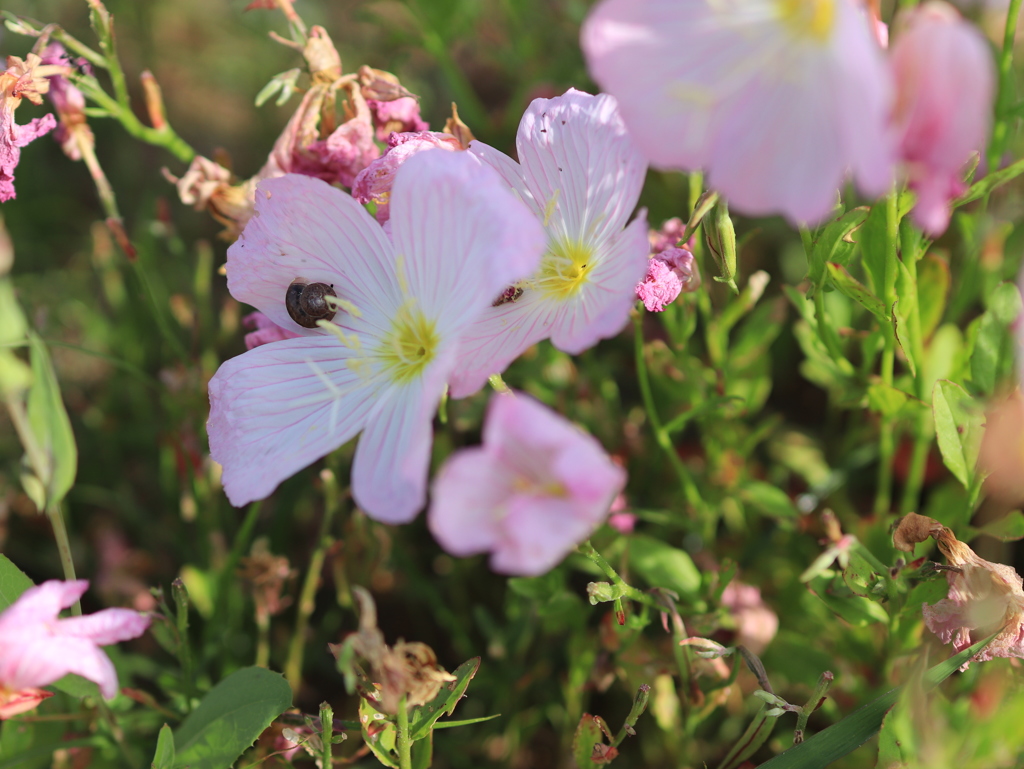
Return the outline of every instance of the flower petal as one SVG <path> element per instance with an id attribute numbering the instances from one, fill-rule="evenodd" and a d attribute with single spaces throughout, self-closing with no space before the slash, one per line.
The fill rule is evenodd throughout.
<path id="1" fill-rule="evenodd" d="M 544 211 L 534 198 L 532 193 L 527 186 L 522 167 L 509 156 L 482 142 L 474 140 L 470 145 L 467 151 L 495 170 L 513 191 L 530 209 L 538 218 L 543 219 Z"/>
<path id="2" fill-rule="evenodd" d="M 282 328 L 303 335 L 322 335 L 323 330 L 302 328 L 292 320 L 285 307 L 286 289 L 296 279 L 333 285 L 339 297 L 349 301 L 369 320 L 374 316 L 389 318 L 402 299 L 396 295 L 392 263 L 393 249 L 382 229 L 366 211 L 348 195 L 315 178 L 290 174 L 279 178 L 262 181 L 256 191 L 256 212 L 237 241 L 228 249 L 227 272 L 229 290 L 236 299 L 256 307 Z"/>
<path id="3" fill-rule="evenodd" d="M 61 610 L 69 607 L 83 595 L 89 584 L 87 580 L 64 581 L 50 580 L 26 590 L 16 601 L 0 614 L 0 633 L 14 631 L 34 623 L 51 622 L 57 618 Z"/>
<path id="4" fill-rule="evenodd" d="M 506 287 L 530 275 L 537 267 L 547 239 L 540 224 L 524 203 L 516 198 L 496 172 L 468 153 L 427 150 L 407 160 L 397 174 L 391 200 L 392 236 L 410 296 L 415 297 L 426 316 L 437 320 L 442 337 L 461 332 L 463 327 L 481 314 Z"/>
<path id="5" fill-rule="evenodd" d="M 414 519 L 426 503 L 426 491 L 433 434 L 432 422 L 443 387 L 429 380 L 437 377 L 426 377 L 406 385 L 394 385 L 382 394 L 367 419 L 365 428 L 356 449 L 351 472 L 353 498 L 372 519 L 391 524 L 406 523 Z"/>
<path id="6" fill-rule="evenodd" d="M 68 673 L 75 673 L 98 684 L 104 697 L 109 699 L 117 695 L 117 678 L 115 669 L 106 654 L 93 643 L 85 639 L 59 636 L 42 636 L 34 639 L 31 644 L 18 644 L 11 648 L 3 647 L 3 661 L 0 665 L 0 679 L 7 688 L 18 689 L 50 685 Z"/>
<path id="7" fill-rule="evenodd" d="M 595 96 L 570 88 L 564 95 L 551 99 L 534 99 L 522 118 L 517 138 L 517 151 L 527 185 L 547 218 L 549 205 L 551 209 L 548 225 L 550 237 L 586 243 L 600 243 L 623 227 L 636 206 L 645 177 L 647 164 L 626 129 L 614 98 L 606 94 Z"/>
<path id="8" fill-rule="evenodd" d="M 150 618 L 140 612 L 118 608 L 110 608 L 89 615 L 75 616 L 59 620 L 57 627 L 58 635 L 83 638 L 99 645 L 107 645 L 136 638 L 143 634 L 150 624 Z"/>
<path id="9" fill-rule="evenodd" d="M 499 523 L 500 509 L 511 492 L 512 475 L 507 471 L 505 464 L 492 454 L 480 448 L 470 448 L 452 455 L 439 471 L 432 485 L 432 499 L 428 514 L 428 524 L 432 534 L 445 551 L 460 558 L 491 550 L 499 537 Z"/>
<path id="10" fill-rule="evenodd" d="M 212 458 L 222 465 L 225 492 L 235 507 L 268 496 L 282 480 L 350 440 L 361 430 L 373 404 L 374 388 L 348 364 L 356 354 L 333 337 L 320 336 L 285 340 L 256 348 L 224 363 L 209 383 L 211 409 L 208 427 Z"/>
<path id="11" fill-rule="evenodd" d="M 580 542 L 586 539 L 596 526 L 577 517 L 573 502 L 567 499 L 520 495 L 514 498 L 502 523 L 503 536 L 494 550 L 490 562 L 491 568 L 497 572 L 510 575 L 535 576 L 545 573 L 555 567 Z"/>

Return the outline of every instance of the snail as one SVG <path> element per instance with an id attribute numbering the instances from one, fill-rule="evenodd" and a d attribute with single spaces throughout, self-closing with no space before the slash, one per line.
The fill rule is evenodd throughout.
<path id="1" fill-rule="evenodd" d="M 327 296 L 336 297 L 333 286 L 322 283 L 312 283 L 308 284 L 301 280 L 295 280 L 287 289 L 285 301 L 286 307 L 290 316 L 296 323 L 305 328 L 316 328 L 318 319 L 330 321 L 336 315 L 336 310 L 327 300 Z"/>

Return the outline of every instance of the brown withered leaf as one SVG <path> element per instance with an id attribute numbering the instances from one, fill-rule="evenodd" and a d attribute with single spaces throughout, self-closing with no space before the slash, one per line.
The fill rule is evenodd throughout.
<path id="1" fill-rule="evenodd" d="M 900 520 L 893 534 L 893 544 L 899 550 L 906 552 L 912 552 L 916 544 L 924 541 L 943 530 L 943 526 L 932 518 L 914 513 L 910 513 Z"/>

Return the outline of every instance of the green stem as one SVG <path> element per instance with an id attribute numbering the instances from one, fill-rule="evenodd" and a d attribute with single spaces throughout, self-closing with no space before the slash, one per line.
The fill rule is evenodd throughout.
<path id="1" fill-rule="evenodd" d="M 637 312 L 634 316 L 635 336 L 635 355 L 638 381 L 647 416 L 652 428 L 656 441 L 669 460 L 677 474 L 685 499 L 692 508 L 699 508 L 701 501 L 699 493 L 687 468 L 678 455 L 656 409 L 650 383 L 649 374 L 644 353 L 644 344 L 642 324 L 643 315 Z"/>
<path id="2" fill-rule="evenodd" d="M 995 109 L 996 118 L 987 154 L 988 172 L 993 172 L 998 168 L 1000 158 L 1005 148 L 1009 130 L 1009 118 L 1008 113 L 1012 96 L 1010 87 L 1011 83 L 1014 44 L 1018 19 L 1022 0 L 1010 0 L 1004 32 L 1003 45 L 999 60 L 999 77 L 997 97 Z"/>
<path id="3" fill-rule="evenodd" d="M 68 535 L 59 503 L 54 503 L 47 508 L 46 512 L 51 524 L 54 534 L 63 570 L 65 581 L 73 581 L 77 579 Z M 82 615 L 81 602 L 76 601 L 71 610 L 74 615 Z"/>
<path id="4" fill-rule="evenodd" d="M 399 765 L 400 769 L 412 769 L 412 761 L 411 752 L 412 742 L 410 736 L 407 703 L 407 698 L 404 694 L 399 703 L 397 717 L 397 746 L 399 757 Z"/>
<path id="5" fill-rule="evenodd" d="M 589 539 L 578 546 L 577 550 L 593 562 L 621 592 L 623 597 L 644 604 L 661 611 L 665 608 L 656 599 L 625 582 L 617 572 L 592 545 Z"/>
<path id="6" fill-rule="evenodd" d="M 302 680 L 302 665 L 309 620 L 315 608 L 315 596 L 326 556 L 326 552 L 333 541 L 329 536 L 330 526 L 334 515 L 339 505 L 339 496 L 333 472 L 325 469 L 320 475 L 324 482 L 325 500 L 325 508 L 316 547 L 312 555 L 299 600 L 295 628 L 290 643 L 288 657 L 285 668 L 285 676 L 294 693 L 297 692 Z"/>
<path id="7" fill-rule="evenodd" d="M 886 200 L 886 226 L 887 242 L 884 263 L 883 298 L 887 314 L 892 313 L 897 296 L 895 289 L 899 258 L 898 251 L 899 221 L 897 191 L 892 190 Z M 879 453 L 879 471 L 874 509 L 877 514 L 890 513 L 892 492 L 893 470 L 893 459 L 895 452 L 895 424 L 889 416 L 881 415 L 880 420 Z M 895 353 L 896 337 L 891 322 L 885 332 L 880 374 L 883 382 L 891 387 L 894 377 Z"/>
<path id="8" fill-rule="evenodd" d="M 914 440 L 910 463 L 901 499 L 899 510 L 900 514 L 905 514 L 916 510 L 918 506 L 925 475 L 931 440 L 923 431 L 922 427 L 918 425 Z"/>

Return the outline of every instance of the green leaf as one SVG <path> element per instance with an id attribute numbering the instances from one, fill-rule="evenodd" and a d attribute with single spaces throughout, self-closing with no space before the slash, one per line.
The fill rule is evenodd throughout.
<path id="1" fill-rule="evenodd" d="M 799 512 L 787 493 L 771 484 L 759 481 L 751 481 L 744 484 L 739 493 L 741 500 L 749 504 L 762 513 L 772 518 L 794 519 L 799 517 Z"/>
<path id="2" fill-rule="evenodd" d="M 238 670 L 224 679 L 205 695 L 199 705 L 184 721 L 174 735 L 175 769 L 223 769 L 232 765 L 243 752 L 248 749 L 277 716 L 292 705 L 291 689 L 281 675 L 259 667 L 249 667 Z"/>
<path id="3" fill-rule="evenodd" d="M 629 559 L 632 569 L 644 579 L 650 586 L 670 589 L 682 595 L 695 595 L 700 588 L 701 578 L 699 571 L 687 553 L 653 537 L 637 534 L 630 537 Z"/>
<path id="4" fill-rule="evenodd" d="M 831 726 L 761 765 L 759 769 L 820 769 L 854 751 L 875 734 L 880 728 L 887 712 L 897 702 L 901 689 L 896 688 L 865 705 L 838 723 Z M 985 647 L 995 636 L 993 635 L 930 669 L 924 676 L 925 689 L 934 688 Z"/>
<path id="5" fill-rule="evenodd" d="M 983 534 L 996 538 L 1004 542 L 1016 541 L 1024 538 L 1024 513 L 1019 510 L 1015 510 L 1002 517 L 978 529 L 971 529 L 972 535 Z"/>
<path id="6" fill-rule="evenodd" d="M 888 623 L 890 617 L 882 606 L 868 598 L 855 594 L 840 580 L 836 580 L 826 572 L 808 580 L 808 585 L 833 613 L 852 625 L 862 627 L 877 623 Z"/>
<path id="7" fill-rule="evenodd" d="M 885 294 L 885 282 L 886 263 L 888 256 L 889 242 L 887 232 L 887 214 L 885 201 L 881 200 L 873 206 L 867 218 L 857 233 L 856 239 L 861 248 L 861 259 L 871 287 L 876 294 Z"/>
<path id="8" fill-rule="evenodd" d="M 494 714 L 494 715 L 482 717 L 460 720 L 439 721 L 432 726 L 434 730 L 471 725 L 488 721 L 498 718 L 502 714 Z"/>
<path id="9" fill-rule="evenodd" d="M 911 396 L 895 387 L 884 382 L 880 378 L 876 378 L 868 387 L 867 391 L 868 407 L 872 410 L 888 418 L 895 416 L 907 403 Z"/>
<path id="10" fill-rule="evenodd" d="M 159 732 L 158 740 L 154 757 L 151 763 L 151 769 L 173 769 L 175 761 L 175 748 L 173 734 L 170 726 L 165 723 L 162 727 Z"/>
<path id="11" fill-rule="evenodd" d="M 827 268 L 830 278 L 838 290 L 860 304 L 872 313 L 881 323 L 886 324 L 891 322 L 890 315 L 884 303 L 865 286 L 850 275 L 844 267 L 835 263 L 828 263 Z"/>
<path id="12" fill-rule="evenodd" d="M 971 360 L 971 381 L 983 394 L 992 394 L 1000 378 L 1012 363 L 1014 354 L 1014 340 L 1009 326 L 1021 313 L 1022 305 L 1020 293 L 1015 285 L 1008 283 L 1002 283 L 992 293 L 988 302 L 988 309 L 980 319 Z"/>
<path id="13" fill-rule="evenodd" d="M 823 285 L 826 273 L 826 263 L 833 262 L 843 265 L 848 263 L 855 248 L 855 243 L 850 236 L 863 225 L 871 210 L 866 207 L 859 207 L 845 213 L 823 227 L 813 246 L 810 265 L 810 279 L 816 291 Z"/>
<path id="14" fill-rule="evenodd" d="M 965 488 L 969 488 L 973 477 L 981 438 L 983 415 L 970 396 L 963 388 L 947 380 L 938 380 L 933 390 L 933 413 L 937 440 L 945 465 Z"/>
<path id="15" fill-rule="evenodd" d="M 29 340 L 33 383 L 28 395 L 28 416 L 33 435 L 44 457 L 45 467 L 33 468 L 35 484 L 30 481 L 24 488 L 40 510 L 59 504 L 73 484 L 77 470 L 77 449 L 69 418 L 61 397 L 59 386 L 46 347 L 36 334 L 29 333 Z"/>
<path id="16" fill-rule="evenodd" d="M 944 312 L 951 283 L 951 275 L 948 263 L 943 259 L 929 252 L 917 264 L 917 275 L 918 299 L 922 339 L 929 339 L 941 321 Z"/>
<path id="17" fill-rule="evenodd" d="M 456 677 L 455 681 L 443 685 L 433 700 L 415 709 L 410 718 L 410 737 L 414 742 L 423 739 L 428 736 L 434 724 L 441 716 L 446 714 L 450 716 L 467 689 L 472 678 L 477 674 L 482 658 L 476 657 L 463 663 L 453 673 Z"/>
<path id="18" fill-rule="evenodd" d="M 0 553 L 0 611 L 6 610 L 24 591 L 33 586 L 33 582 L 6 556 Z"/>
<path id="19" fill-rule="evenodd" d="M 899 260 L 896 288 L 898 299 L 893 309 L 894 319 L 894 329 L 897 341 L 905 357 L 912 376 L 916 377 L 918 368 L 923 359 L 924 351 L 923 341 L 920 330 L 917 282 L 904 263 Z"/>
<path id="20" fill-rule="evenodd" d="M 584 713 L 574 734 L 572 750 L 574 758 L 579 769 L 593 769 L 608 763 L 617 756 L 617 750 L 604 744 L 604 736 L 609 733 L 607 726 L 600 717 Z"/>
<path id="21" fill-rule="evenodd" d="M 891 709 L 884 719 L 879 735 L 879 751 L 875 769 L 899 769 L 907 765 L 904 756 L 899 738 L 897 720 L 894 716 L 896 711 Z"/>
<path id="22" fill-rule="evenodd" d="M 397 749 L 397 730 L 394 722 L 378 711 L 364 693 L 359 699 L 359 711 L 362 735 L 364 742 L 383 765 L 395 769 L 399 768 Z"/>

